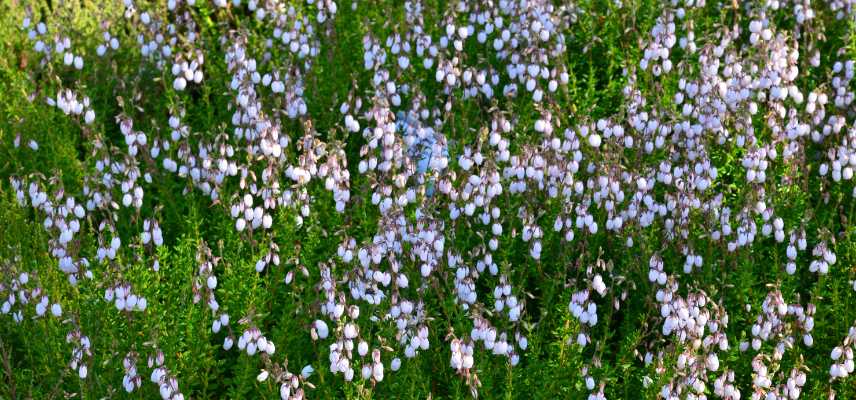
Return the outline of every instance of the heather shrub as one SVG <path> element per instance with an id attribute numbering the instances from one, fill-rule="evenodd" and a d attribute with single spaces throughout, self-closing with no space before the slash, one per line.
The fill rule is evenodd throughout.
<path id="1" fill-rule="evenodd" d="M 853 238 L 856 154 L 854 118 L 854 5 L 849 1 L 598 1 L 498 0 L 469 1 L 197 0 L 90 2 L 14 0 L 0 7 L 0 155 L 0 398 L 427 398 L 743 399 L 852 398 L 856 328 L 856 242 Z"/>

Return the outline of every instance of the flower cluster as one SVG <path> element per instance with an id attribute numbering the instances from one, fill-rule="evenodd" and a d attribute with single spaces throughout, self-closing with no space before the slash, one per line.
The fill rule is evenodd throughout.
<path id="1" fill-rule="evenodd" d="M 158 350 L 154 356 L 148 356 L 148 367 L 153 369 L 150 377 L 150 381 L 158 386 L 160 396 L 164 400 L 184 400 L 185 396 L 179 391 L 178 381 L 176 377 L 171 375 L 169 369 L 164 365 L 165 357 L 162 351 Z"/>

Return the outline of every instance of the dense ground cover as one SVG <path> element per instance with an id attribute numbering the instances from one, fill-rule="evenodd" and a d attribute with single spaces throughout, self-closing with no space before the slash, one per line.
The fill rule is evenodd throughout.
<path id="1" fill-rule="evenodd" d="M 856 305 L 853 170 L 856 166 L 854 115 L 854 6 L 850 0 L 733 2 L 727 1 L 306 1 L 190 0 L 105 2 L 12 0 L 0 5 L 0 339 L 0 398 L 468 398 L 754 398 L 855 398 Z"/>

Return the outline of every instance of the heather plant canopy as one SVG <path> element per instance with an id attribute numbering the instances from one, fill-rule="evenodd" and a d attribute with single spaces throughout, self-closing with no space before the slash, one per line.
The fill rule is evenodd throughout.
<path id="1" fill-rule="evenodd" d="M 0 11 L 0 399 L 122 398 L 469 399 L 856 399 L 856 243 L 854 170 L 856 166 L 856 3 L 852 0 L 667 0 L 451 0 L 212 0 L 122 1 L 6 0 Z"/>

